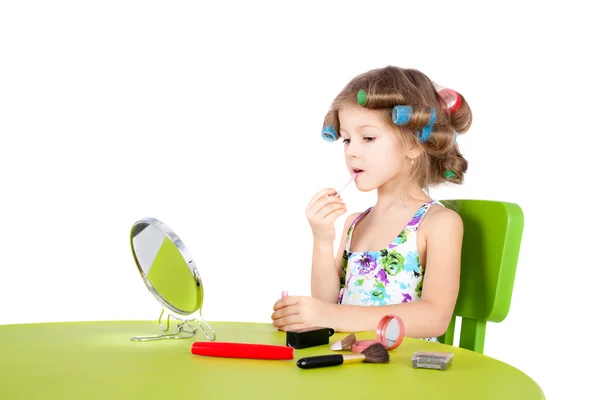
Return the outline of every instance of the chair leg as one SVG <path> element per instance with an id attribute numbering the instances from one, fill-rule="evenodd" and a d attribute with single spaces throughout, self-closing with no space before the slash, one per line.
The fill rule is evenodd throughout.
<path id="1" fill-rule="evenodd" d="M 460 341 L 459 347 L 483 354 L 486 326 L 486 321 L 479 321 L 462 317 Z"/>
<path id="2" fill-rule="evenodd" d="M 454 342 L 455 324 L 456 320 L 456 316 L 453 315 L 448 325 L 446 332 L 438 338 L 439 341 L 444 344 L 450 345 L 452 346 Z"/>

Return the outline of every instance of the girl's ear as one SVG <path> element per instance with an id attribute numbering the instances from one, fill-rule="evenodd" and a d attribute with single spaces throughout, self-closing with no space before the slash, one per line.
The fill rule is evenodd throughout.
<path id="1" fill-rule="evenodd" d="M 407 151 L 407 157 L 411 159 L 415 159 L 419 157 L 423 152 L 423 148 L 421 146 L 415 145 L 411 145 Z"/>

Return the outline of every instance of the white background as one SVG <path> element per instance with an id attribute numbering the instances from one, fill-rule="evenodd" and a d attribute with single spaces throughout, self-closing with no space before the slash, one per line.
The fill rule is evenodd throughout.
<path id="1" fill-rule="evenodd" d="M 184 240 L 198 265 L 205 287 L 204 315 L 206 319 L 266 322 L 282 289 L 294 294 L 309 294 L 311 235 L 303 210 L 314 193 L 325 187 L 340 187 L 346 180 L 341 143 L 328 144 L 319 137 L 323 116 L 336 93 L 356 74 L 389 64 L 421 69 L 435 82 L 462 92 L 474 111 L 473 128 L 458 141 L 470 165 L 464 186 L 434 189 L 434 198 L 473 198 L 512 201 L 522 206 L 526 220 L 511 310 L 505 322 L 488 325 L 485 353 L 524 370 L 543 387 L 548 399 L 561 399 L 592 386 L 598 371 L 597 333 L 591 327 L 598 313 L 598 207 L 591 189 L 597 186 L 599 84 L 597 54 L 598 20 L 584 2 L 410 2 L 238 2 L 117 1 L 2 2 L 0 9 L 0 221 L 0 324 L 82 320 L 156 319 L 160 309 L 136 270 L 127 242 L 131 224 L 145 216 L 160 218 Z M 349 186 L 344 197 L 351 211 L 361 211 L 376 199 Z"/>

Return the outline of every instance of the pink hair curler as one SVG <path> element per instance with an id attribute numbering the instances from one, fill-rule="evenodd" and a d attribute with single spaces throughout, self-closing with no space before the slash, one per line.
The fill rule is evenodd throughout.
<path id="1" fill-rule="evenodd" d="M 451 113 L 452 113 L 459 109 L 461 105 L 461 99 L 457 92 L 451 89 L 446 88 L 439 91 L 439 94 L 442 98 L 446 106 L 445 108 Z"/>
<path id="2" fill-rule="evenodd" d="M 387 350 L 392 350 L 398 347 L 402 343 L 405 332 L 405 328 L 402 319 L 398 316 L 392 314 L 388 314 L 381 319 L 376 330 L 376 340 L 363 340 L 355 342 L 352 346 L 351 351 L 359 354 L 372 344 L 378 343 L 382 343 Z"/>

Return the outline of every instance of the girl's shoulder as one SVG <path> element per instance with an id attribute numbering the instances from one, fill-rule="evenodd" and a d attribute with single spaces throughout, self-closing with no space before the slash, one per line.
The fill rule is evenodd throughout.
<path id="1" fill-rule="evenodd" d="M 366 212 L 367 211 L 359 211 L 361 212 L 356 212 L 352 213 L 347 217 L 343 229 L 347 234 L 350 228 L 358 218 Z"/>
<path id="2" fill-rule="evenodd" d="M 462 219 L 457 212 L 449 208 L 444 207 L 444 205 L 437 203 L 431 204 L 426 215 L 421 222 L 421 226 L 420 229 L 426 232 L 430 231 L 432 232 L 436 231 L 450 233 L 462 233 L 463 228 Z"/>

